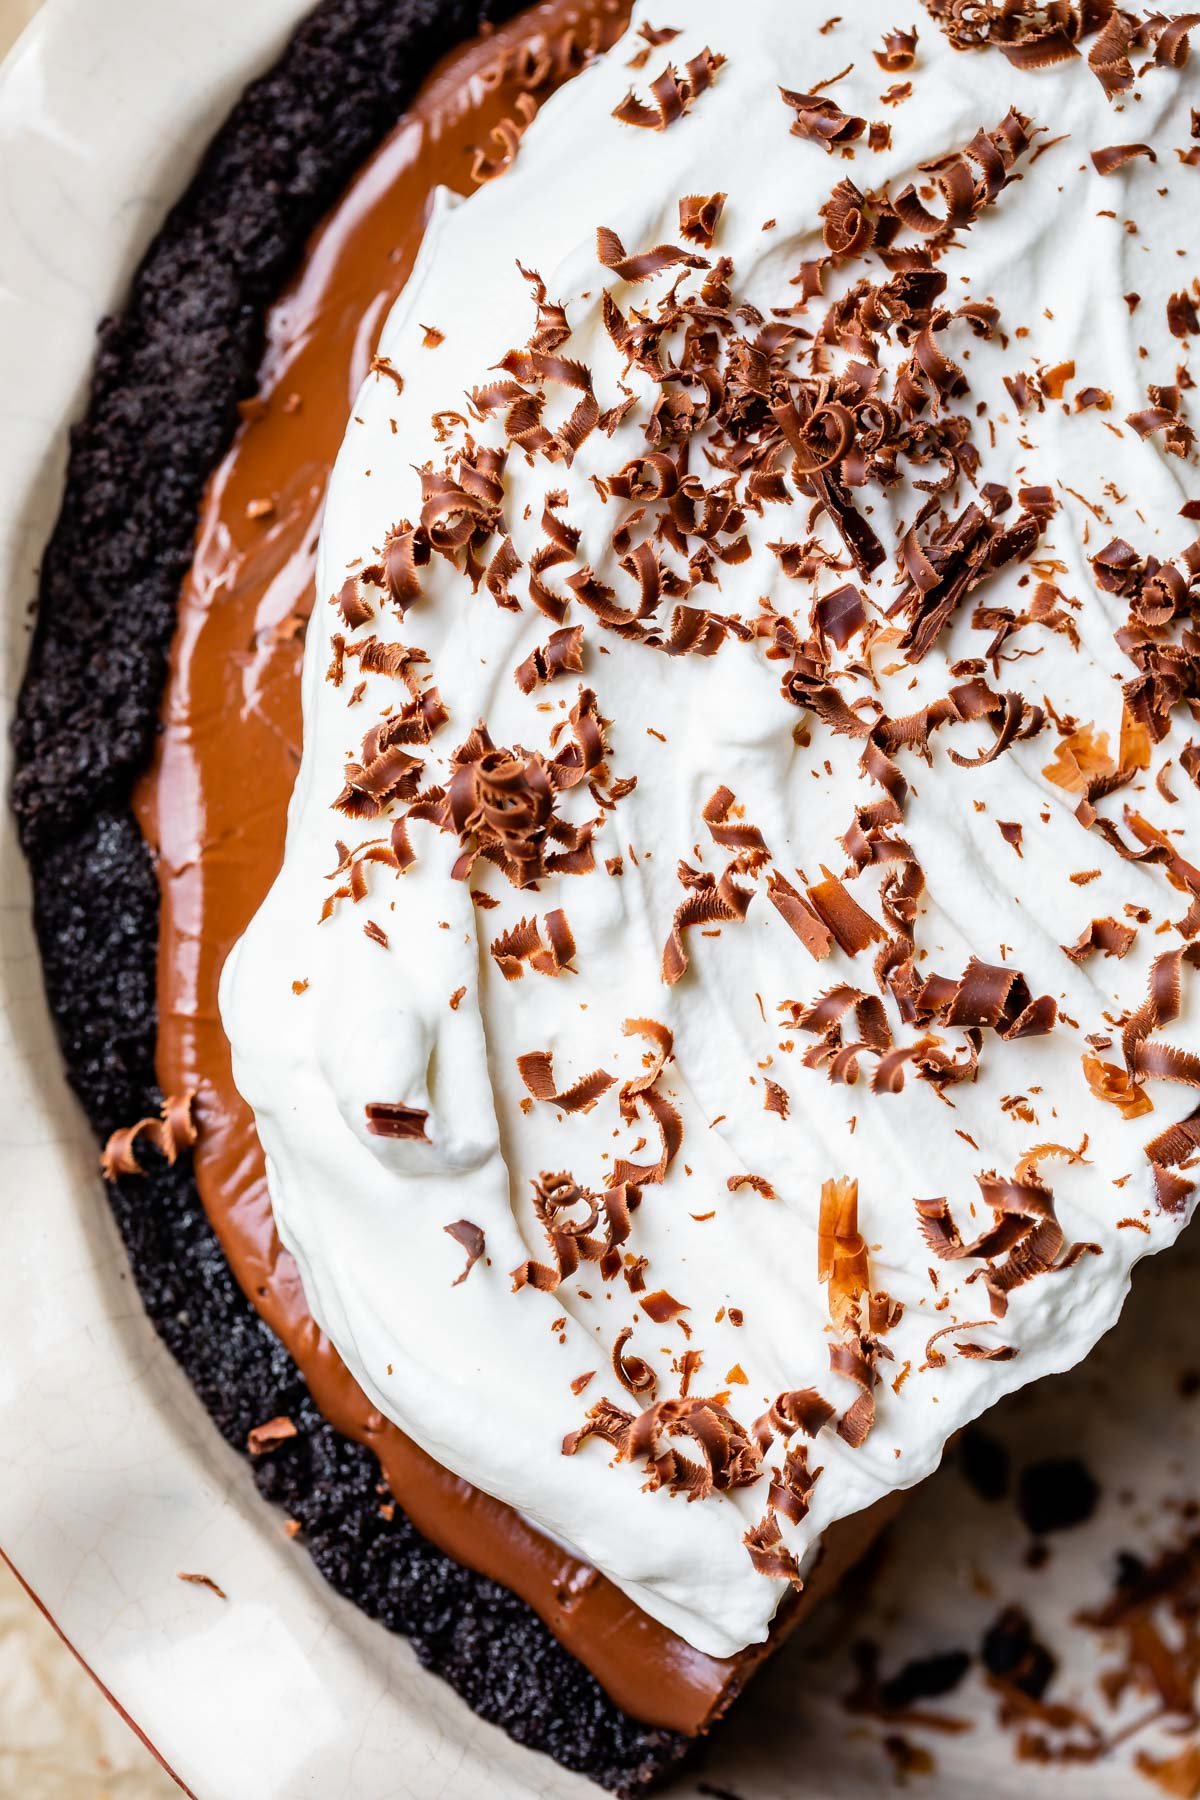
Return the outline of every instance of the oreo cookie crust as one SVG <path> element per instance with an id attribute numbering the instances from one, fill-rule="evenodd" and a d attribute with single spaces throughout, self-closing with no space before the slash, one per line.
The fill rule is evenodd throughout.
<path id="1" fill-rule="evenodd" d="M 298 263 L 309 234 L 404 108 L 436 60 L 483 24 L 520 10 L 509 0 L 326 0 L 299 28 L 274 70 L 247 89 L 136 273 L 125 310 L 103 324 L 87 414 L 73 431 L 62 511 L 45 554 L 31 656 L 14 723 L 15 769 L 12 800 L 33 878 L 35 921 L 47 992 L 71 1082 L 100 1141 L 160 1105 L 155 1077 L 158 886 L 152 861 L 131 809 L 132 788 L 152 751 L 176 615 L 204 486 L 238 427 L 237 402 L 254 394 L 266 311 Z M 171 1168 L 149 1154 L 146 1178 L 117 1180 L 109 1195 L 147 1312 L 229 1443 L 244 1451 L 250 1428 L 280 1413 L 296 1421 L 299 1435 L 253 1465 L 259 1490 L 296 1519 L 318 1568 L 339 1592 L 412 1643 L 423 1664 L 447 1680 L 480 1716 L 621 1795 L 645 1791 L 677 1768 L 693 1740 L 644 1726 L 623 1713 L 524 1602 L 434 1549 L 397 1509 L 390 1522 L 380 1516 L 376 1459 L 323 1421 L 288 1355 L 241 1294 L 205 1215 L 185 1156 Z"/>

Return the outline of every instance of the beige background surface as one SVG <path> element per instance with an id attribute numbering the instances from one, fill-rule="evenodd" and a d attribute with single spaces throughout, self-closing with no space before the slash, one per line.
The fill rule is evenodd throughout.
<path id="1" fill-rule="evenodd" d="M 110 1707 L 4 1566 L 0 1564 L 0 1800 L 168 1800 L 179 1791 Z M 42 0 L 0 0 L 0 56 L 6 53 L 20 31 L 38 9 Z"/>

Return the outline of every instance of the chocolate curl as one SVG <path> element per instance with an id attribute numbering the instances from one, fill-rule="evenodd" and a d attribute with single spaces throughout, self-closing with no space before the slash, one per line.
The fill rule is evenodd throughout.
<path id="1" fill-rule="evenodd" d="M 885 34 L 883 49 L 873 52 L 877 64 L 888 73 L 905 73 L 915 65 L 918 37 L 916 27 L 910 30 L 892 29 Z"/>
<path id="2" fill-rule="evenodd" d="M 813 958 L 819 961 L 830 955 L 834 940 L 832 931 L 822 918 L 810 907 L 796 888 L 777 870 L 772 870 L 768 878 L 767 888 L 768 898 Z"/>
<path id="3" fill-rule="evenodd" d="M 772 1470 L 767 1500 L 768 1512 L 782 1514 L 794 1525 L 799 1524 L 807 1514 L 812 1490 L 823 1469 L 810 1470 L 808 1466 L 808 1449 L 805 1443 L 797 1443 L 788 1453 L 782 1467 Z"/>
<path id="4" fill-rule="evenodd" d="M 516 1060 L 518 1071 L 528 1091 L 535 1100 L 553 1105 L 567 1113 L 589 1113 L 617 1079 L 602 1068 L 581 1077 L 567 1089 L 559 1093 L 554 1078 L 552 1053 L 547 1051 L 520 1054 Z"/>
<path id="5" fill-rule="evenodd" d="M 629 1426 L 621 1455 L 623 1460 L 644 1461 L 648 1477 L 646 1488 L 652 1491 L 665 1486 L 672 1494 L 685 1494 L 689 1500 L 707 1498 L 712 1492 L 729 1492 L 755 1483 L 761 1476 L 761 1452 L 742 1426 L 719 1400 L 697 1396 L 683 1396 L 651 1403 Z M 669 1444 L 661 1449 L 662 1440 L 686 1437 L 699 1453 L 700 1461 L 682 1455 Z"/>
<path id="6" fill-rule="evenodd" d="M 1075 44 L 1065 29 L 1054 27 L 1020 41 L 1001 45 L 1004 54 L 1013 66 L 1023 70 L 1042 70 L 1076 58 L 1078 53 Z"/>
<path id="7" fill-rule="evenodd" d="M 584 1443 L 596 1436 L 618 1452 L 623 1446 L 629 1429 L 633 1422 L 633 1415 L 617 1407 L 610 1400 L 602 1399 L 587 1412 L 585 1425 L 565 1435 L 562 1445 L 562 1455 L 574 1456 Z"/>
<path id="8" fill-rule="evenodd" d="M 466 1281 L 476 1263 L 485 1253 L 485 1234 L 481 1228 L 466 1220 L 460 1220 L 443 1227 L 444 1231 L 465 1249 L 467 1254 L 467 1262 L 462 1272 L 451 1285 L 458 1286 Z"/>
<path id="9" fill-rule="evenodd" d="M 957 982 L 932 974 L 921 985 L 916 1001 L 916 1012 L 921 1021 L 932 1020 L 949 1026 L 990 1028 L 1007 1042 L 1044 1034 L 1052 1030 L 1057 1020 L 1057 1009 L 1052 997 L 1044 995 L 1035 1000 L 1021 972 L 1006 966 L 986 965 L 973 956 Z"/>
<path id="10" fill-rule="evenodd" d="M 373 1102 L 365 1106 L 368 1133 L 390 1140 L 430 1142 L 426 1129 L 429 1113 L 427 1109 L 418 1108 L 399 1102 Z"/>
<path id="11" fill-rule="evenodd" d="M 759 829 L 754 825 L 731 820 L 731 814 L 737 802 L 733 790 L 721 785 L 704 805 L 701 816 L 716 844 L 720 847 L 735 853 L 737 868 L 753 873 L 769 858 L 769 852 Z"/>
<path id="12" fill-rule="evenodd" d="M 993 1322 L 991 1318 L 942 1326 L 930 1336 L 926 1343 L 924 1368 L 942 1368 L 946 1366 L 946 1356 L 935 1347 L 939 1339 L 948 1336 L 957 1336 L 967 1331 L 989 1327 Z M 1007 1361 L 1012 1359 L 1018 1354 L 1014 1346 L 998 1346 L 987 1348 L 974 1344 L 955 1345 L 956 1352 L 962 1357 L 975 1360 Z"/>
<path id="13" fill-rule="evenodd" d="M 547 942 L 543 941 L 537 917 L 525 918 L 491 942 L 490 951 L 505 979 L 510 982 L 522 979 L 526 962 L 536 973 L 556 977 L 565 970 L 570 971 L 576 947 L 565 913 L 560 908 L 547 913 L 544 922 Z"/>
<path id="14" fill-rule="evenodd" d="M 679 223 L 681 235 L 705 248 L 711 248 L 714 242 L 716 231 L 727 197 L 723 191 L 708 195 L 688 195 L 679 200 Z"/>
<path id="15" fill-rule="evenodd" d="M 765 1451 L 776 1433 L 786 1440 L 799 1430 L 813 1440 L 834 1417 L 836 1410 L 816 1389 L 810 1387 L 781 1393 L 754 1426 L 755 1437 Z"/>
<path id="16" fill-rule="evenodd" d="M 840 1329 L 857 1322 L 859 1301 L 869 1287 L 870 1276 L 866 1246 L 858 1227 L 858 1184 L 855 1179 L 844 1177 L 825 1181 L 821 1190 L 817 1245 L 817 1280 L 826 1285 L 831 1319 Z"/>
<path id="17" fill-rule="evenodd" d="M 253 1459 L 267 1454 L 282 1444 L 298 1436 L 298 1427 L 288 1416 L 281 1415 L 250 1429 L 247 1439 L 247 1451 Z"/>
<path id="18" fill-rule="evenodd" d="M 780 87 L 779 91 L 785 105 L 795 111 L 796 117 L 791 127 L 791 134 L 820 145 L 831 155 L 835 148 L 843 148 L 858 140 L 867 128 L 865 119 L 846 113 L 832 100 L 826 96 L 813 93 L 800 93 Z"/>
<path id="19" fill-rule="evenodd" d="M 822 864 L 821 871 L 824 878 L 821 883 L 807 887 L 808 902 L 839 946 L 849 956 L 857 955 L 873 943 L 883 941 L 886 934 L 878 922 L 862 909 L 853 898 L 841 880 Z"/>
<path id="20" fill-rule="evenodd" d="M 1179 1165 L 1188 1162 L 1200 1147 L 1200 1108 L 1192 1114 L 1166 1129 L 1145 1146 L 1145 1153 L 1153 1169 L 1157 1202 L 1162 1211 L 1173 1214 L 1182 1211 L 1196 1184 L 1173 1172 Z"/>
<path id="21" fill-rule="evenodd" d="M 644 22 L 638 27 L 637 36 L 643 40 L 643 44 L 625 66 L 636 69 L 644 67 L 648 61 L 651 50 L 673 41 L 682 34 L 680 29 L 671 27 L 655 27 L 648 22 Z"/>
<path id="22" fill-rule="evenodd" d="M 565 674 L 581 673 L 583 664 L 582 660 L 583 626 L 559 629 L 551 634 L 546 644 L 535 648 L 528 657 L 514 670 L 514 680 L 523 694 L 531 694 L 536 688 Z"/>
<path id="23" fill-rule="evenodd" d="M 940 217 L 929 211 L 911 182 L 891 202 L 902 223 L 938 248 L 948 242 L 957 230 L 969 226 L 983 209 L 995 199 L 1012 178 L 1016 163 L 1031 145 L 1031 121 L 1015 109 L 1011 110 L 992 131 L 981 129 L 964 149 L 920 166 L 941 193 L 945 213 Z"/>
<path id="24" fill-rule="evenodd" d="M 1092 920 L 1075 944 L 1062 946 L 1065 954 L 1076 964 L 1082 964 L 1090 956 L 1098 953 L 1109 957 L 1124 958 L 1137 936 L 1136 928 L 1122 923 L 1111 916 Z"/>
<path id="25" fill-rule="evenodd" d="M 1143 143 L 1127 143 L 1100 148 L 1091 152 L 1091 160 L 1098 174 L 1108 176 L 1118 171 L 1131 161 L 1141 157 L 1147 158 L 1153 163 L 1158 162 L 1157 154 L 1151 146 Z"/>
<path id="26" fill-rule="evenodd" d="M 776 1191 L 765 1178 L 754 1174 L 746 1173 L 727 1178 L 727 1187 L 730 1192 L 738 1192 L 744 1187 L 749 1187 L 763 1198 L 770 1200 L 776 1198 Z"/>
<path id="27" fill-rule="evenodd" d="M 603 1279 L 612 1280 L 621 1270 L 620 1247 L 630 1235 L 632 1214 L 640 1203 L 640 1191 L 621 1182 L 607 1189 L 599 1200 L 578 1185 L 569 1173 L 542 1173 L 534 1183 L 533 1206 L 555 1259 L 552 1265 L 529 1260 L 514 1269 L 511 1276 L 513 1292 L 529 1285 L 542 1292 L 553 1292 L 584 1262 L 598 1264 Z M 572 1216 L 576 1208 L 583 1208 L 582 1216 Z M 596 1232 L 603 1218 L 603 1232 Z"/>
<path id="28" fill-rule="evenodd" d="M 1117 94 L 1125 92 L 1133 86 L 1134 74 L 1129 52 L 1133 39 L 1133 25 L 1129 15 L 1121 9 L 1114 6 L 1088 54 L 1088 66 L 1101 84 L 1110 102 Z"/>
<path id="29" fill-rule="evenodd" d="M 1194 968 L 1200 959 L 1200 945 L 1165 952 L 1154 960 L 1149 975 L 1147 996 L 1126 1022 L 1122 1035 L 1122 1045 L 1127 1071 L 1132 1081 L 1156 1078 L 1200 1088 L 1200 1056 L 1170 1045 L 1149 1042 L 1153 1034 L 1179 1018 L 1182 998 L 1182 971 L 1185 961 Z"/>
<path id="30" fill-rule="evenodd" d="M 977 1177 L 982 1197 L 993 1213 L 993 1225 L 970 1243 L 964 1245 L 945 1198 L 915 1201 L 919 1229 L 929 1250 L 941 1260 L 985 1259 L 989 1266 L 967 1277 L 970 1282 L 981 1277 L 988 1291 L 993 1317 L 1003 1317 L 1007 1310 L 1007 1293 L 1041 1274 L 1066 1271 L 1083 1253 L 1098 1253 L 1098 1246 L 1077 1244 L 1064 1252 L 1063 1232 L 1055 1214 L 1053 1193 L 1037 1173 L 1037 1163 L 1049 1155 L 1063 1156 L 1073 1162 L 1082 1161 L 1082 1153 L 1059 1145 L 1041 1145 L 1023 1157 L 1012 1179 L 988 1172 Z"/>
<path id="31" fill-rule="evenodd" d="M 625 1354 L 625 1347 L 633 1335 L 633 1326 L 626 1326 L 618 1335 L 612 1349 L 612 1366 L 617 1379 L 629 1393 L 639 1398 L 652 1393 L 656 1387 L 656 1377 L 653 1369 L 641 1356 Z"/>
<path id="32" fill-rule="evenodd" d="M 657 1163 L 630 1163 L 626 1157 L 618 1157 L 613 1166 L 612 1179 L 637 1186 L 656 1186 L 666 1180 L 667 1172 L 684 1143 L 684 1124 L 677 1107 L 658 1091 L 658 1081 L 675 1043 L 670 1031 L 656 1019 L 625 1019 L 624 1030 L 625 1037 L 644 1037 L 651 1047 L 643 1071 L 621 1085 L 621 1117 L 628 1126 L 638 1121 L 643 1106 L 657 1125 L 662 1147 Z"/>
<path id="33" fill-rule="evenodd" d="M 1123 1068 L 1085 1053 L 1081 1059 L 1082 1070 L 1090 1091 L 1097 1099 L 1117 1107 L 1125 1119 L 1132 1119 L 1153 1110 L 1153 1104 L 1143 1087 Z"/>
<path id="34" fill-rule="evenodd" d="M 640 1107 L 644 1106 L 658 1126 L 662 1147 L 658 1160 L 652 1164 L 636 1164 L 624 1158 L 618 1158 L 613 1165 L 613 1181 L 639 1186 L 661 1184 L 665 1179 L 667 1171 L 682 1145 L 683 1132 L 681 1115 L 676 1107 L 653 1087 L 632 1094 L 629 1102 L 622 1100 L 622 1115 L 628 1122 L 637 1117 Z"/>
<path id="35" fill-rule="evenodd" d="M 1152 29 L 1157 28 L 1158 32 L 1153 61 L 1159 66 L 1179 70 L 1187 65 L 1190 55 L 1190 32 L 1200 25 L 1200 13 L 1192 12 L 1164 20 L 1161 15 L 1147 22 Z"/>
<path id="36" fill-rule="evenodd" d="M 687 971 L 689 960 L 682 933 L 690 928 L 744 920 L 754 892 L 741 886 L 731 878 L 738 870 L 737 862 L 730 864 L 719 881 L 709 872 L 699 873 L 681 860 L 679 867 L 679 879 L 689 892 L 677 908 L 673 920 L 671 934 L 664 949 L 662 963 L 662 979 L 667 986 L 674 986 Z"/>
<path id="37" fill-rule="evenodd" d="M 788 1581 L 799 1593 L 803 1588 L 799 1565 L 794 1555 L 782 1542 L 782 1531 L 774 1514 L 768 1514 L 760 1522 L 745 1533 L 743 1539 L 755 1570 L 768 1577 Z"/>
<path id="38" fill-rule="evenodd" d="M 599 226 L 596 233 L 597 257 L 601 264 L 615 273 L 621 280 L 635 284 L 647 280 L 669 268 L 678 267 L 693 269 L 710 267 L 708 259 L 673 245 L 663 244 L 630 257 L 616 232 L 605 226 Z"/>
<path id="39" fill-rule="evenodd" d="M 612 116 L 624 124 L 644 129 L 666 130 L 688 112 L 697 97 L 710 86 L 726 59 L 706 47 L 687 63 L 684 75 L 680 76 L 673 65 L 668 64 L 651 84 L 651 101 L 647 103 L 640 100 L 632 88 L 614 110 Z"/>
<path id="40" fill-rule="evenodd" d="M 486 585 L 498 607 L 511 611 L 520 610 L 520 603 L 510 591 L 511 580 L 523 566 L 522 560 L 517 553 L 509 536 L 505 535 L 488 565 L 486 576 Z"/>
<path id="41" fill-rule="evenodd" d="M 350 575 L 345 582 L 334 602 L 348 629 L 352 631 L 364 624 L 374 616 L 374 611 L 369 602 L 361 592 L 358 577 Z"/>
<path id="42" fill-rule="evenodd" d="M 112 1183 L 120 1176 L 140 1176 L 146 1172 L 135 1154 L 137 1143 L 144 1142 L 159 1152 L 169 1165 L 174 1165 L 181 1150 L 192 1148 L 197 1140 L 197 1128 L 191 1111 L 197 1089 L 192 1088 L 182 1094 L 165 1096 L 158 1117 L 143 1118 L 132 1126 L 119 1129 L 110 1134 L 100 1155 L 100 1169 L 104 1179 Z"/>
<path id="43" fill-rule="evenodd" d="M 837 1434 L 852 1448 L 859 1448 L 866 1440 L 875 1422 L 875 1406 L 874 1389 L 878 1380 L 875 1368 L 876 1347 L 869 1337 L 855 1335 L 846 1341 L 831 1343 L 829 1347 L 830 1371 L 854 1382 L 861 1390 L 859 1396 L 837 1422 Z"/>
<path id="44" fill-rule="evenodd" d="M 470 173 L 472 181 L 480 185 L 495 179 L 507 171 L 515 160 L 521 139 L 539 109 L 531 93 L 521 92 L 516 96 L 515 105 L 516 116 L 501 120 L 491 131 L 490 140 L 495 149 L 491 152 L 481 146 L 476 147 Z"/>

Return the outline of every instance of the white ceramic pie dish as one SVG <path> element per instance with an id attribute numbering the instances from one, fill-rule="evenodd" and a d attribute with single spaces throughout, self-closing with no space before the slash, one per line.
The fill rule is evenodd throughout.
<path id="1" fill-rule="evenodd" d="M 24 875 L 6 810 L 0 836 L 0 1548 L 110 1694 L 199 1800 L 585 1794 L 595 1791 L 481 1723 L 396 1640 L 333 1595 L 255 1492 L 248 1467 L 225 1447 L 144 1317 L 97 1179 L 94 1147 L 65 1085 L 41 992 Z M 37 560 L 59 501 L 67 422 L 80 408 L 97 318 L 119 302 L 128 274 L 244 80 L 269 62 L 307 4 L 303 0 L 48 0 L 0 74 L 0 683 L 6 715 L 20 675 Z M 853 1636 L 886 1634 L 890 1658 L 976 1640 L 1002 1598 L 1023 1597 L 1048 1635 L 1105 1592 L 1105 1545 L 1154 1539 L 1154 1504 L 1195 1482 L 1198 1404 L 1180 1406 L 1167 1373 L 1200 1356 L 1193 1287 L 1197 1260 L 1189 1245 L 1140 1274 L 1127 1320 L 1083 1371 L 1008 1404 L 1000 1428 L 1023 1455 L 1080 1447 L 1111 1488 L 1096 1522 L 1055 1547 L 1053 1584 L 1019 1567 L 1024 1540 L 995 1524 L 949 1470 L 914 1499 L 863 1616 L 833 1609 L 771 1667 L 704 1778 L 749 1800 L 822 1800 L 875 1793 L 891 1780 L 878 1726 L 848 1717 L 841 1705 Z M 1116 1795 L 1148 1791 L 1127 1768 L 1042 1771 L 1018 1764 L 988 1726 L 995 1708 L 973 1678 L 943 1709 L 980 1722 L 970 1733 L 928 1737 L 939 1767 L 920 1787 L 935 1800 L 1045 1792 Z M 183 1569 L 213 1576 L 229 1601 L 176 1579 Z M 1116 1490 L 1136 1468 L 1138 1508 L 1121 1507 Z M 1088 1670 L 1070 1667 L 1061 1692 L 1084 1694 Z M 5 18 L 31 9 L 0 0 L 0 42 Z"/>

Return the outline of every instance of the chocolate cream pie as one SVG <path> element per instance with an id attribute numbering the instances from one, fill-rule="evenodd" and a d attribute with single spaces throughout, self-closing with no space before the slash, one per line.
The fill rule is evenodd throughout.
<path id="1" fill-rule="evenodd" d="M 938 1461 L 952 1436 L 1005 1392 L 1078 1362 L 1116 1319 L 1136 1260 L 1173 1242 L 1189 1217 L 1200 1136 L 1197 1001 L 1200 648 L 1189 625 L 1200 585 L 1190 345 L 1200 293 L 1191 262 L 1200 105 L 1185 16 L 933 0 L 908 29 L 878 0 L 839 20 L 797 0 L 491 8 L 327 0 L 235 112 L 104 333 L 89 415 L 78 431 L 18 722 L 16 802 L 33 871 L 49 994 L 151 1316 L 330 1577 L 513 1734 L 623 1793 L 663 1779 Z"/>

